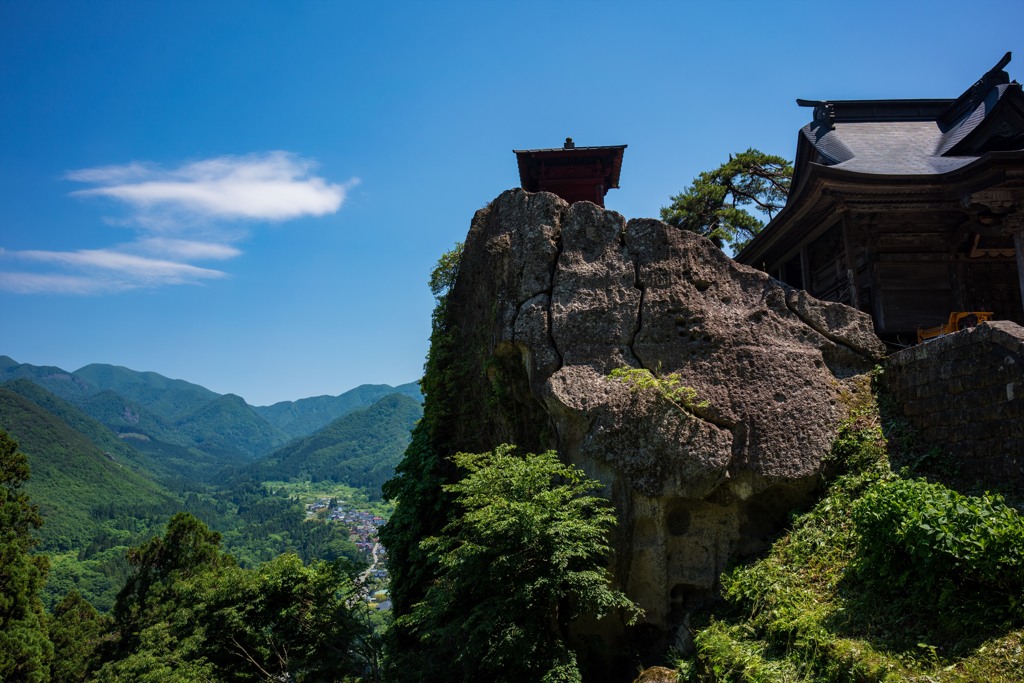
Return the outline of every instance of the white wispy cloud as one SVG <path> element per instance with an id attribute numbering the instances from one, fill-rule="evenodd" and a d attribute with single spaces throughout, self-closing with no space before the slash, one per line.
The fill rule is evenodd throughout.
<path id="1" fill-rule="evenodd" d="M 103 196 L 118 200 L 139 213 L 135 218 L 145 220 L 154 212 L 163 218 L 169 213 L 181 219 L 241 219 L 278 221 L 307 216 L 320 216 L 335 212 L 342 206 L 348 188 L 357 181 L 344 184 L 331 183 L 311 174 L 315 164 L 286 152 L 277 151 L 261 155 L 229 156 L 190 162 L 173 169 L 167 169 L 151 164 L 134 163 L 122 166 L 110 166 L 72 171 L 65 176 L 70 180 L 99 185 L 73 193 L 80 196 Z"/>
<path id="2" fill-rule="evenodd" d="M 134 229 L 136 240 L 101 249 L 0 251 L 0 290 L 18 293 L 102 294 L 146 287 L 200 283 L 228 276 L 224 271 L 193 265 L 197 261 L 221 261 L 239 257 L 243 252 L 235 245 L 250 235 L 246 224 L 283 221 L 306 216 L 322 216 L 339 211 L 350 188 L 359 182 L 356 178 L 339 185 L 314 175 L 315 163 L 285 151 L 194 160 L 170 169 L 147 161 L 80 169 L 66 173 L 65 179 L 94 186 L 71 193 L 79 197 L 109 197 L 126 212 L 120 216 L 106 217 L 107 223 Z M 6 261 L 28 266 L 16 271 L 2 269 Z"/>
<path id="3" fill-rule="evenodd" d="M 168 238 L 164 237 L 149 237 L 140 239 L 131 245 L 126 245 L 126 249 L 131 248 L 140 253 L 157 254 L 189 260 L 224 260 L 239 256 L 242 252 L 236 247 L 226 244 Z"/>
<path id="4" fill-rule="evenodd" d="M 17 294 L 101 294 L 122 291 L 123 287 L 118 287 L 116 281 L 83 276 L 10 271 L 0 271 L 0 290 L 11 292 Z"/>
<path id="5" fill-rule="evenodd" d="M 81 250 L 70 252 L 24 250 L 12 254 L 17 258 L 32 261 L 53 263 L 83 269 L 116 272 L 137 280 L 152 280 L 159 283 L 179 283 L 214 277 L 224 277 L 224 272 L 199 267 L 184 263 L 161 259 L 149 258 L 111 250 Z"/>
<path id="6" fill-rule="evenodd" d="M 225 272 L 170 260 L 140 256 L 119 251 L 102 249 L 98 250 L 54 251 L 25 250 L 21 251 L 3 251 L 0 255 L 17 261 L 55 265 L 73 273 L 33 272 L 26 271 L 0 272 L 0 288 L 19 293 L 37 293 L 42 292 L 87 294 L 108 293 L 140 288 L 199 283 L 207 280 L 227 277 Z"/>

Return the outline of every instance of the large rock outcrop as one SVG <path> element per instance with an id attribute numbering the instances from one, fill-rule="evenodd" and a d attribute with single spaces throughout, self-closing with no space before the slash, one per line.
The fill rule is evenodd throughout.
<path id="1" fill-rule="evenodd" d="M 569 205 L 552 194 L 511 190 L 476 213 L 467 240 L 458 278 L 449 296 L 449 315 L 465 393 L 453 431 L 463 430 L 465 450 L 488 448 L 507 440 L 531 449 L 551 448 L 604 483 L 619 515 L 614 571 L 621 588 L 646 610 L 645 622 L 662 633 L 673 633 L 714 589 L 718 576 L 730 561 L 757 548 L 817 483 L 821 464 L 846 413 L 853 377 L 870 369 L 885 352 L 866 315 L 842 305 L 818 301 L 730 258 L 706 239 L 655 220 L 624 220 L 620 215 L 585 202 Z M 675 373 L 708 405 L 685 411 L 651 391 L 637 391 L 608 375 L 618 367 L 646 368 L 657 374 Z"/>

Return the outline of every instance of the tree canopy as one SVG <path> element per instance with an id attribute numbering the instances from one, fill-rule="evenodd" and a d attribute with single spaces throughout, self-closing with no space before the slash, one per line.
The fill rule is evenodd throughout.
<path id="1" fill-rule="evenodd" d="M 37 506 L 32 505 L 22 486 L 29 477 L 28 459 L 4 430 L 0 430 L 0 679 L 10 682 L 21 681 L 49 681 L 49 662 L 52 656 L 52 646 L 46 632 L 43 609 L 39 593 L 45 581 L 48 565 L 47 557 L 30 553 L 36 542 L 32 533 L 43 524 Z"/>
<path id="2" fill-rule="evenodd" d="M 319 562 L 306 566 L 295 554 L 283 554 L 255 569 L 240 568 L 220 547 L 220 535 L 186 512 L 173 516 L 163 537 L 154 538 L 129 554 L 134 573 L 120 594 L 114 612 L 112 643 L 96 676 L 97 681 L 251 681 L 284 680 L 300 682 L 351 679 L 377 667 L 364 659 L 365 641 L 369 636 L 369 624 L 352 580 L 342 563 Z"/>
<path id="3" fill-rule="evenodd" d="M 622 609 L 630 618 L 638 612 L 624 594 L 611 588 L 605 563 L 609 550 L 607 537 L 616 520 L 608 501 L 591 494 L 601 484 L 586 478 L 582 471 L 560 462 L 555 452 L 517 456 L 512 446 L 505 445 L 485 454 L 455 454 L 454 463 L 468 473 L 463 479 L 444 488 L 455 497 L 458 513 L 439 535 L 424 540 L 420 546 L 436 560 L 439 573 L 424 597 L 404 620 L 434 658 L 435 673 L 448 680 L 539 681 L 580 681 L 577 657 L 569 641 L 569 625 L 583 614 L 598 618 Z"/>
<path id="4" fill-rule="evenodd" d="M 767 154 L 752 148 L 731 157 L 717 169 L 700 173 L 686 189 L 671 198 L 672 204 L 661 208 L 662 221 L 695 232 L 711 239 L 721 248 L 728 244 L 735 252 L 740 250 L 764 227 L 764 221 L 748 211 L 747 207 L 770 218 L 785 205 L 793 173 L 793 164 L 781 157 Z"/>

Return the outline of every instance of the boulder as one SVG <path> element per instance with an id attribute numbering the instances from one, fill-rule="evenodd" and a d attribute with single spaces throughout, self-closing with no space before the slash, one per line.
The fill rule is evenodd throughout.
<path id="1" fill-rule="evenodd" d="M 647 626 L 672 638 L 693 611 L 713 595 L 718 577 L 730 562 L 758 549 L 814 487 L 855 388 L 855 377 L 870 370 L 886 353 L 867 315 L 846 306 L 819 301 L 752 268 L 736 263 L 707 239 L 656 220 L 629 220 L 585 201 L 570 205 L 553 194 L 510 190 L 476 213 L 468 235 L 459 276 L 449 297 L 451 330 L 464 367 L 459 380 L 466 383 L 466 404 L 459 407 L 460 422 L 478 425 L 465 448 L 488 448 L 508 440 L 530 449 L 551 448 L 602 482 L 619 515 L 613 570 L 619 586 L 644 609 Z M 690 406 L 668 400 L 655 389 L 641 389 L 608 375 L 617 368 L 643 368 L 656 377 L 674 376 L 697 393 Z"/>

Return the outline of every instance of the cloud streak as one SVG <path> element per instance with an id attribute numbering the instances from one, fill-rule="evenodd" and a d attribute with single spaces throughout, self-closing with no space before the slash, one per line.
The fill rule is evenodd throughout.
<path id="1" fill-rule="evenodd" d="M 66 175 L 67 179 L 99 186 L 72 193 L 81 196 L 100 196 L 114 198 L 137 212 L 137 218 L 146 219 L 152 211 L 175 215 L 180 219 L 233 219 L 278 221 L 307 216 L 322 216 L 339 210 L 353 181 L 346 184 L 331 183 L 312 175 L 313 163 L 286 152 L 278 151 L 260 155 L 230 156 L 191 162 L 174 169 L 165 169 L 153 165 L 136 163 L 72 171 Z"/>
<path id="2" fill-rule="evenodd" d="M 0 252 L 2 256 L 21 262 L 46 264 L 60 268 L 65 272 L 0 271 L 0 289 L 18 293 L 96 294 L 117 292 L 146 287 L 200 283 L 204 281 L 226 277 L 224 272 L 175 261 L 129 254 L 122 251 L 101 249 L 70 251 L 43 251 L 29 250 L 10 252 Z"/>
<path id="3" fill-rule="evenodd" d="M 125 211 L 122 217 L 108 218 L 106 222 L 135 230 L 136 240 L 101 249 L 0 251 L 0 290 L 22 294 L 101 294 L 172 285 L 199 284 L 228 276 L 224 271 L 194 265 L 196 261 L 225 261 L 243 255 L 236 244 L 248 236 L 247 225 L 263 222 L 279 222 L 307 216 L 316 217 L 336 213 L 344 203 L 348 189 L 358 183 L 357 178 L 340 185 L 314 175 L 315 163 L 287 152 L 277 151 L 261 154 L 219 157 L 185 163 L 173 168 L 140 162 L 75 170 L 67 173 L 65 179 L 94 186 L 72 192 L 74 196 L 108 198 Z M 22 269 L 9 271 L 4 264 L 16 261 Z"/>

